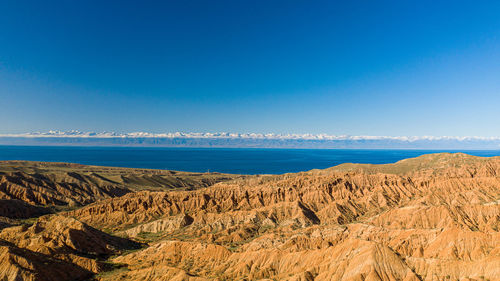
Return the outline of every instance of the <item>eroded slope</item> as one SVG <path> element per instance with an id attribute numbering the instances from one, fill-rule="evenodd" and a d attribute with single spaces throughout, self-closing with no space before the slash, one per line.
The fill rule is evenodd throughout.
<path id="1" fill-rule="evenodd" d="M 130 240 L 109 235 L 71 218 L 54 215 L 40 217 L 33 225 L 23 225 L 6 228 L 0 231 L 0 253 L 2 257 L 0 265 L 0 280 L 48 280 L 81 280 L 91 278 L 94 274 L 111 269 L 109 264 L 104 261 L 112 255 L 118 255 L 127 250 L 138 249 L 141 245 Z"/>
<path id="2" fill-rule="evenodd" d="M 19 200 L 31 205 L 44 206 L 66 206 L 73 207 L 85 205 L 102 199 L 118 197 L 137 190 L 160 190 L 183 189 L 195 189 L 209 186 L 217 182 L 229 180 L 240 176 L 212 173 L 194 173 L 158 170 L 103 167 L 63 163 L 51 163 L 20 161 L 0 161 L 0 199 L 9 200 Z M 0 216 L 10 217 L 6 214 L 0 213 Z"/>
<path id="3" fill-rule="evenodd" d="M 113 261 L 127 266 L 127 270 L 101 278 L 119 280 L 225 280 L 241 279 L 308 280 L 499 280 L 500 276 L 500 177 L 500 159 L 474 157 L 462 154 L 436 154 L 402 161 L 395 164 L 375 166 L 359 165 L 343 165 L 329 169 L 277 176 L 265 176 L 218 184 L 202 190 L 167 192 L 141 192 L 99 202 L 67 214 L 94 226 L 109 229 L 120 235 L 151 243 L 149 248 L 128 255 L 117 257 Z"/>
<path id="4" fill-rule="evenodd" d="M 0 253 L 11 260 L 29 261 L 31 267 L 18 267 L 15 262 L 5 262 L 0 268 L 16 273 L 8 276 L 26 276 L 26 280 L 43 280 L 31 275 L 45 258 L 55 258 L 54 273 L 66 262 L 75 267 L 75 273 L 101 280 L 382 280 L 500 280 L 500 158 L 482 158 L 459 154 L 433 154 L 386 165 L 345 164 L 328 169 L 292 174 L 238 178 L 195 190 L 149 191 L 129 192 L 122 196 L 105 198 L 86 206 L 54 216 L 44 216 L 31 226 L 7 227 L 0 234 Z M 62 274 L 50 280 L 70 280 Z M 141 243 L 141 249 L 129 251 L 137 246 L 131 240 Z M 116 178 L 109 176 L 105 178 L 118 182 Z"/>

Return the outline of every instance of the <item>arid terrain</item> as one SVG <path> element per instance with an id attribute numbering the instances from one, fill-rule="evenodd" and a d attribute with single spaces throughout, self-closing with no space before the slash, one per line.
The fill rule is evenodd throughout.
<path id="1" fill-rule="evenodd" d="M 88 166 L 73 164 L 9 161 L 0 162 L 0 281 L 32 280 L 36 281 L 97 280 L 313 280 L 371 281 L 420 280 L 500 280 L 500 157 L 484 158 L 460 154 L 443 153 L 426 155 L 385 165 L 343 164 L 332 168 L 291 174 L 250 176 Z"/>

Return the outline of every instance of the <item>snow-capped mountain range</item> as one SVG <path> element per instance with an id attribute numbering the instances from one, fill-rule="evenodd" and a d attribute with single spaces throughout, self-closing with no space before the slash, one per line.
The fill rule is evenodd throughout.
<path id="1" fill-rule="evenodd" d="M 71 131 L 55 131 L 13 134 L 0 134 L 0 144 L 7 145 L 71 145 L 94 146 L 143 146 L 174 147 L 251 147 L 274 148 L 356 148 L 360 149 L 365 148 L 369 149 L 378 148 L 388 149 L 392 148 L 399 149 L 500 149 L 500 137 L 488 137 L 470 136 L 466 137 L 452 136 L 361 136 L 314 134 L 285 134 L 235 133 L 185 133 L 181 132 L 167 133 L 134 132 L 130 133 L 100 132 L 84 132 L 73 130 Z"/>

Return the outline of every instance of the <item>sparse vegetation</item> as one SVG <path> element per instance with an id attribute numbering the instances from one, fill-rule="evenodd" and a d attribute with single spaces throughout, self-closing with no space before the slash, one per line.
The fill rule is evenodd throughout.
<path id="1" fill-rule="evenodd" d="M 341 262 L 344 271 L 356 276 L 349 266 L 363 266 L 355 271 L 374 270 L 378 276 L 393 276 L 398 280 L 412 273 L 417 280 L 426 280 L 427 263 L 422 263 L 430 255 L 443 273 L 449 268 L 469 263 L 470 249 L 487 257 L 495 248 L 492 230 L 499 229 L 494 217 L 499 204 L 484 204 L 498 197 L 500 161 L 489 163 L 481 178 L 477 173 L 472 178 L 468 170 L 459 165 L 444 163 L 443 156 L 423 157 L 421 164 L 415 159 L 388 167 L 368 167 L 372 172 L 340 172 L 336 168 L 288 175 L 241 178 L 212 187 L 190 191 L 158 192 L 131 192 L 122 197 L 87 200 L 83 207 L 65 205 L 49 208 L 63 216 L 50 215 L 41 217 L 43 222 L 35 227 L 36 217 L 15 220 L 24 228 L 15 229 L 8 226 L 0 234 L 0 246 L 20 254 L 35 253 L 39 248 L 17 249 L 17 245 L 40 245 L 40 250 L 47 246 L 53 251 L 65 250 L 55 257 L 38 256 L 29 262 L 50 268 L 59 262 L 66 266 L 75 266 L 81 260 L 85 261 L 82 265 L 97 271 L 94 277 L 103 281 L 136 278 L 162 279 L 167 273 L 175 276 L 216 278 L 220 280 L 301 278 L 307 280 L 313 277 L 321 279 L 322 273 L 332 277 L 336 272 L 327 272 Z M 451 161 L 473 165 L 483 165 L 483 161 L 462 161 L 463 156 L 453 156 Z M 466 278 L 465 273 L 458 277 L 445 273 L 440 278 L 447 280 Z M 72 175 L 63 181 L 76 180 L 93 173 Z M 385 168 L 402 174 L 381 174 Z M 103 186 L 93 176 L 94 189 Z M 143 179 L 129 179 L 127 184 L 138 183 Z M 485 273 L 479 280 L 491 280 Z M 119 184 L 120 178 L 107 178 Z M 430 248 L 431 241 L 444 241 L 435 244 Z M 52 177 L 60 184 L 63 180 L 57 177 Z M 84 222 L 98 229 L 84 226 Z M 130 241 L 128 234 L 138 243 Z M 476 247 L 472 243 L 480 243 L 481 247 Z M 442 266 L 441 261 L 446 261 L 446 267 Z M 474 240 L 466 238 L 473 234 Z M 465 198 L 480 198 L 474 201 Z"/>

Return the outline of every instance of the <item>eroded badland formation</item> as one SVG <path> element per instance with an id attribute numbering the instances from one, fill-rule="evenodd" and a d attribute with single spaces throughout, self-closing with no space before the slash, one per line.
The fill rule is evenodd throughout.
<path id="1" fill-rule="evenodd" d="M 84 280 L 385 280 L 500 280 L 500 157 L 482 158 L 459 154 L 431 154 L 386 165 L 344 164 L 330 169 L 283 175 L 241 176 L 212 173 L 208 174 L 26 162 L 0 162 L 0 281 L 34 280 L 45 281 Z"/>

